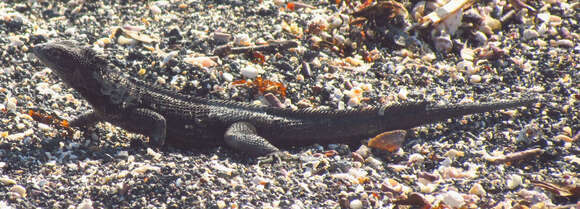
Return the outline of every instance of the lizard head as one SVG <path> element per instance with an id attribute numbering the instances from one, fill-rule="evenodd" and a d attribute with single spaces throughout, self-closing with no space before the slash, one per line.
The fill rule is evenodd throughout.
<path id="1" fill-rule="evenodd" d="M 94 79 L 94 74 L 102 69 L 101 66 L 106 62 L 92 49 L 76 42 L 72 41 L 57 41 L 37 45 L 33 48 L 33 52 L 40 61 L 51 69 L 56 74 L 68 85 L 72 87 L 80 85 L 86 86 L 88 83 L 92 83 L 90 79 Z"/>
<path id="2" fill-rule="evenodd" d="M 74 89 L 84 97 L 93 107 L 102 108 L 106 108 L 106 105 L 117 105 L 121 104 L 126 105 L 134 101 L 134 98 L 127 93 L 127 89 L 120 85 L 117 79 L 119 74 L 103 57 L 91 48 L 82 45 L 73 41 L 57 41 L 37 45 L 33 48 L 33 52 L 40 61 L 47 66 L 68 86 Z"/>

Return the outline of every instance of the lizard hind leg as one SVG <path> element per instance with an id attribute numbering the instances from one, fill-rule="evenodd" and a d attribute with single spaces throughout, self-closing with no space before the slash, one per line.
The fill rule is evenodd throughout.
<path id="1" fill-rule="evenodd" d="M 226 144 L 230 147 L 236 150 L 244 152 L 252 155 L 259 156 L 267 155 L 273 153 L 281 151 L 269 142 L 263 137 L 257 135 L 257 132 L 255 126 L 247 122 L 236 122 L 229 127 L 224 135 L 224 139 Z"/>

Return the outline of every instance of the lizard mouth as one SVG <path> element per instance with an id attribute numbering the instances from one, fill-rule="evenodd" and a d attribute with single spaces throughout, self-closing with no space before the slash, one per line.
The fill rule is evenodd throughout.
<path id="1" fill-rule="evenodd" d="M 74 79 L 78 79 L 83 77 L 78 75 L 80 73 L 66 67 L 67 62 L 71 61 L 71 59 L 61 52 L 65 49 L 63 49 L 49 44 L 40 44 L 33 47 L 32 50 L 33 54 L 39 59 L 41 63 L 48 67 L 65 83 L 70 86 Z M 76 81 L 82 81 L 81 79 Z"/>
<path id="2" fill-rule="evenodd" d="M 43 63 L 46 64 L 48 63 L 48 61 L 45 57 L 43 52 L 44 44 L 41 44 L 34 46 L 32 49 L 33 54 Z"/>
<path id="3" fill-rule="evenodd" d="M 76 51 L 69 49 L 68 45 L 64 42 L 52 42 L 50 43 L 38 44 L 31 49 L 34 55 L 45 65 L 60 75 L 70 74 L 74 67 L 71 63 L 75 63 L 75 58 L 79 55 L 75 55 Z"/>
<path id="4" fill-rule="evenodd" d="M 34 46 L 32 50 L 34 55 L 44 64 L 50 68 L 57 71 L 61 71 L 62 67 L 57 64 L 54 60 L 58 59 L 58 56 L 53 55 L 53 57 L 49 58 L 51 55 L 49 48 L 48 50 L 46 44 L 40 44 L 35 46 Z"/>
<path id="5" fill-rule="evenodd" d="M 89 92 L 93 89 L 94 83 L 94 78 L 86 74 L 88 66 L 86 66 L 83 62 L 78 60 L 82 53 L 75 48 L 70 47 L 71 43 L 64 41 L 59 42 L 55 42 L 40 44 L 33 47 L 32 51 L 39 60 L 43 64 L 51 69 L 53 73 L 57 75 L 66 86 L 71 87 L 84 92 Z"/>

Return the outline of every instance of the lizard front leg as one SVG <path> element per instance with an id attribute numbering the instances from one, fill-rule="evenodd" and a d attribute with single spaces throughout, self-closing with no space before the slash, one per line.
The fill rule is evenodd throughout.
<path id="1" fill-rule="evenodd" d="M 87 112 L 70 121 L 69 125 L 72 127 L 87 127 L 92 126 L 101 121 L 107 121 L 133 132 L 141 133 L 150 137 L 150 141 L 153 145 L 158 146 L 164 145 L 166 137 L 166 120 L 162 115 L 149 109 L 141 108 L 127 109 L 122 115 L 103 115 L 93 111 Z"/>
<path id="2" fill-rule="evenodd" d="M 97 113 L 93 111 L 89 111 L 89 112 L 84 113 L 69 122 L 69 126 L 74 127 L 87 127 L 92 126 L 99 122 L 103 120 L 103 119 L 99 117 Z"/>
<path id="3" fill-rule="evenodd" d="M 120 126 L 129 130 L 140 133 L 146 135 L 150 137 L 150 143 L 156 146 L 161 146 L 165 144 L 166 134 L 166 120 L 164 116 L 152 110 L 144 108 L 135 108 L 133 109 L 129 109 L 122 114 L 122 117 L 118 118 Z"/>

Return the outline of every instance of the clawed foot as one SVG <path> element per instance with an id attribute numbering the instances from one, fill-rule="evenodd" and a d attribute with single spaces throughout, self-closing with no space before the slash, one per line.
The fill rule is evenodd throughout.
<path id="1" fill-rule="evenodd" d="M 258 157 L 257 159 L 258 161 L 258 165 L 267 164 L 276 164 L 285 161 L 299 161 L 300 159 L 298 156 L 290 154 L 289 152 L 285 151 L 277 151 L 266 155 L 267 156 Z"/>

